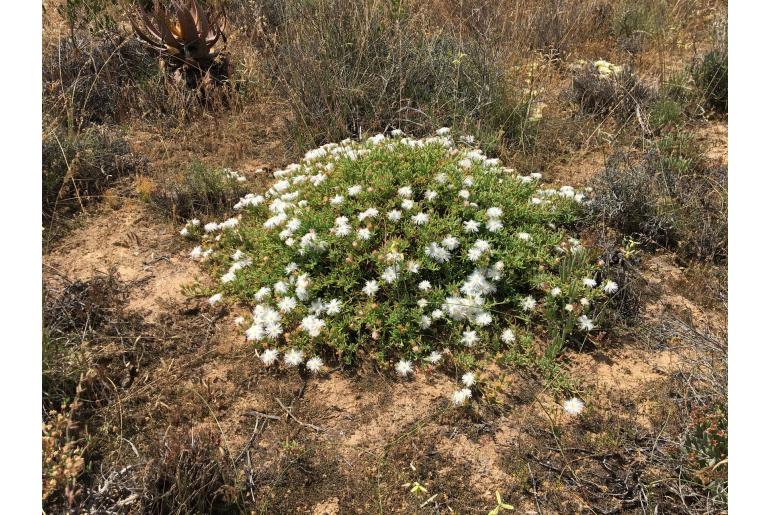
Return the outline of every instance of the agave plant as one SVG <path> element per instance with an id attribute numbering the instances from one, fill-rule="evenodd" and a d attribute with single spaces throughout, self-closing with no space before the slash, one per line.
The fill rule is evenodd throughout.
<path id="1" fill-rule="evenodd" d="M 222 14 L 203 9 L 197 0 L 172 0 L 169 10 L 164 8 L 155 0 L 153 12 L 149 13 L 140 6 L 137 19 L 130 20 L 135 31 L 140 39 L 160 54 L 173 70 L 184 69 L 189 81 L 193 78 L 192 82 L 197 83 L 200 78 L 209 73 L 216 79 L 225 79 L 227 66 L 217 59 L 221 54 L 212 50 L 219 40 L 227 42 L 219 23 L 223 18 Z"/>

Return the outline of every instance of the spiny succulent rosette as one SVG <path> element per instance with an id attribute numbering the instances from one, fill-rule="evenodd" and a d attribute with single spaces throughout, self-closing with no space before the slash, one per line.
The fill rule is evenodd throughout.
<path id="1" fill-rule="evenodd" d="M 412 139 L 397 131 L 358 142 L 348 140 L 309 151 L 301 162 L 275 172 L 276 182 L 263 194 L 248 194 L 234 207 L 240 214 L 221 223 L 188 221 L 186 234 L 201 239 L 190 255 L 205 262 L 220 275 L 220 291 L 208 300 L 212 304 L 230 299 L 253 307 L 250 319 L 243 320 L 246 340 L 254 344 L 264 365 L 285 364 L 321 371 L 323 355 L 347 365 L 365 355 L 393 365 L 399 376 L 409 377 L 419 365 L 434 366 L 451 357 L 494 355 L 543 332 L 543 320 L 557 311 L 575 332 L 594 330 L 593 306 L 617 285 L 595 282 L 601 271 L 587 259 L 573 259 L 586 251 L 565 229 L 576 219 L 584 194 L 568 186 L 557 189 L 541 188 L 539 174 L 520 176 L 466 143 L 455 143 L 448 129 L 440 129 L 434 137 Z M 450 396 L 456 405 L 469 400 L 475 376 L 470 372 L 463 377 L 464 388 Z M 572 265 L 566 269 L 562 264 L 569 256 Z"/>

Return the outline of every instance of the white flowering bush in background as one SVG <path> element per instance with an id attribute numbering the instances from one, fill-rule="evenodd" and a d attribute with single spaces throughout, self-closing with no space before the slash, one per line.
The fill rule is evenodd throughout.
<path id="1" fill-rule="evenodd" d="M 394 365 L 395 372 L 407 377 L 419 367 L 462 356 L 466 368 L 476 357 L 508 350 L 525 341 L 557 341 L 557 351 L 567 342 L 597 328 L 595 313 L 602 300 L 618 286 L 601 278 L 602 271 L 568 229 L 578 215 L 584 194 L 566 185 L 558 189 L 542 187 L 540 174 L 521 176 L 471 146 L 455 142 L 448 129 L 440 129 L 436 136 L 417 140 L 396 131 L 360 142 L 347 140 L 308 152 L 302 162 L 274 172 L 276 180 L 264 194 L 247 194 L 235 207 L 239 214 L 220 223 L 191 221 L 182 232 L 200 240 L 191 257 L 206 261 L 217 273 L 221 283 L 209 302 L 241 302 L 251 307 L 251 317 L 244 320 L 244 337 L 255 345 L 265 365 L 305 366 L 311 373 L 321 370 L 325 359 L 349 364 L 364 356 Z M 475 376 L 464 375 L 464 388 L 452 397 L 460 405 L 470 397 Z"/>

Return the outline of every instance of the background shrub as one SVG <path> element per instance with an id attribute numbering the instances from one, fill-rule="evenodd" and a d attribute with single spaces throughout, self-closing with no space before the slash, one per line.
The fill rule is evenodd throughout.
<path id="1" fill-rule="evenodd" d="M 612 115 L 622 121 L 634 115 L 638 109 L 645 107 L 654 94 L 633 72 L 624 67 L 619 73 L 602 74 L 593 63 L 586 63 L 577 70 L 572 79 L 571 88 L 567 94 L 573 103 L 577 105 L 582 114 L 597 115 Z"/>
<path id="2" fill-rule="evenodd" d="M 143 171 L 147 165 L 146 159 L 131 152 L 129 145 L 120 133 L 107 127 L 91 127 L 80 134 L 62 130 L 56 130 L 44 136 L 42 144 L 42 194 L 44 215 L 50 215 L 59 208 L 65 212 L 84 205 L 99 197 L 101 193 L 118 179 Z"/>
<path id="3" fill-rule="evenodd" d="M 715 110 L 722 113 L 726 113 L 728 109 L 728 53 L 724 50 L 712 50 L 703 56 L 702 58 L 696 59 L 692 66 L 692 73 L 695 83 L 701 92 L 705 104 Z"/>

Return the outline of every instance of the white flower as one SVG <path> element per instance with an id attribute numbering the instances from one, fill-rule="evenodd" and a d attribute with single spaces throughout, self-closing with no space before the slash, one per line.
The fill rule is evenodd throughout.
<path id="1" fill-rule="evenodd" d="M 428 301 L 425 299 L 419 299 L 417 302 L 417 306 L 421 309 L 423 309 L 428 305 Z"/>
<path id="2" fill-rule="evenodd" d="M 396 364 L 395 369 L 398 374 L 404 377 L 408 376 L 409 374 L 413 373 L 413 369 L 412 362 L 402 359 Z"/>
<path id="3" fill-rule="evenodd" d="M 240 326 L 245 322 L 245 318 L 243 316 L 239 316 L 234 319 L 234 323 L 236 326 Z"/>
<path id="4" fill-rule="evenodd" d="M 570 415 L 579 415 L 583 410 L 585 405 L 579 398 L 574 397 L 570 399 L 563 402 L 562 405 L 564 411 Z"/>
<path id="5" fill-rule="evenodd" d="M 432 311 L 431 316 L 434 320 L 441 318 L 444 316 L 444 312 L 440 309 L 436 309 Z"/>
<path id="6" fill-rule="evenodd" d="M 371 231 L 367 228 L 362 228 L 357 231 L 357 235 L 358 239 L 363 240 L 369 240 L 371 237 Z"/>
<path id="7" fill-rule="evenodd" d="M 201 257 L 202 253 L 202 248 L 201 246 L 197 246 L 192 249 L 190 253 L 190 257 L 195 260 L 199 259 Z"/>
<path id="8" fill-rule="evenodd" d="M 371 281 L 367 281 L 363 289 L 361 290 L 368 296 L 374 296 L 379 289 L 379 285 L 378 285 L 376 280 L 369 280 Z"/>
<path id="9" fill-rule="evenodd" d="M 516 337 L 514 331 L 510 328 L 506 328 L 501 334 L 501 339 L 504 343 L 509 344 L 513 343 L 516 339 Z"/>
<path id="10" fill-rule="evenodd" d="M 466 372 L 462 377 L 461 380 L 464 385 L 469 388 L 474 385 L 476 381 L 476 377 L 474 373 L 470 372 Z"/>
<path id="11" fill-rule="evenodd" d="M 316 337 L 319 336 L 322 329 L 325 325 L 325 322 L 313 315 L 308 315 L 302 319 L 301 324 L 302 329 L 306 332 L 312 337 Z"/>
<path id="12" fill-rule="evenodd" d="M 400 220 L 402 215 L 402 212 L 398 210 L 392 210 L 387 213 L 387 219 L 393 222 L 396 222 Z"/>
<path id="13" fill-rule="evenodd" d="M 219 229 L 219 225 L 218 224 L 214 222 L 209 222 L 211 223 L 207 223 L 204 227 L 204 230 L 206 233 L 210 233 L 215 231 Z"/>
<path id="14" fill-rule="evenodd" d="M 464 227 L 464 231 L 467 233 L 474 233 L 478 232 L 479 227 L 480 223 L 474 220 L 468 220 L 463 223 Z"/>
<path id="15" fill-rule="evenodd" d="M 208 299 L 208 303 L 213 306 L 222 300 L 222 293 L 218 293 L 213 295 Z"/>
<path id="16" fill-rule="evenodd" d="M 402 209 L 407 210 L 411 210 L 414 206 L 415 204 L 413 200 L 409 199 L 404 199 L 401 203 L 401 205 Z"/>
<path id="17" fill-rule="evenodd" d="M 408 272 L 412 273 L 413 274 L 418 273 L 419 269 L 420 269 L 420 265 L 417 261 L 411 260 L 409 262 L 408 260 L 406 267 Z"/>
<path id="18" fill-rule="evenodd" d="M 476 331 L 470 330 L 465 330 L 462 335 L 461 342 L 467 347 L 471 347 L 477 343 L 479 339 Z"/>
<path id="19" fill-rule="evenodd" d="M 596 286 L 597 285 L 596 281 L 592 278 L 587 277 L 582 279 L 582 284 L 587 287 L 592 288 Z"/>
<path id="20" fill-rule="evenodd" d="M 188 227 L 184 226 L 180 231 L 180 235 L 183 236 L 187 236 L 189 235 L 189 231 Z"/>
<path id="21" fill-rule="evenodd" d="M 286 282 L 282 281 L 279 281 L 275 283 L 273 287 L 274 291 L 278 294 L 285 294 L 288 290 L 288 286 Z"/>
<path id="22" fill-rule="evenodd" d="M 432 322 L 431 318 L 427 316 L 423 315 L 420 320 L 419 324 L 421 329 L 428 329 L 430 326 Z"/>
<path id="23" fill-rule="evenodd" d="M 486 212 L 487 217 L 490 218 L 494 219 L 502 217 L 503 213 L 502 211 L 503 210 L 498 207 L 490 207 Z"/>
<path id="24" fill-rule="evenodd" d="M 474 182 L 473 178 L 470 176 L 466 176 L 463 181 L 463 185 L 467 187 L 469 187 L 473 186 Z"/>
<path id="25" fill-rule="evenodd" d="M 472 161 L 468 158 L 464 158 L 458 162 L 458 166 L 465 169 L 470 169 L 472 165 Z"/>
<path id="26" fill-rule="evenodd" d="M 363 221 L 367 219 L 368 218 L 373 218 L 377 216 L 378 216 L 379 212 L 376 208 L 371 208 L 359 213 L 357 216 L 359 221 Z"/>
<path id="27" fill-rule="evenodd" d="M 300 350 L 295 349 L 291 349 L 285 354 L 284 359 L 284 363 L 288 366 L 297 366 L 301 364 L 304 358 L 304 353 Z"/>
<path id="28" fill-rule="evenodd" d="M 522 240 L 527 241 L 531 239 L 531 237 L 529 233 L 525 232 L 519 232 L 518 234 L 517 232 L 517 237 Z"/>
<path id="29" fill-rule="evenodd" d="M 426 190 L 424 196 L 425 199 L 430 202 L 431 201 L 435 199 L 438 195 L 439 194 L 435 191 L 431 190 Z"/>
<path id="30" fill-rule="evenodd" d="M 265 337 L 265 328 L 260 324 L 255 323 L 250 327 L 246 330 L 246 339 L 250 341 L 258 341 Z"/>
<path id="31" fill-rule="evenodd" d="M 437 130 L 436 133 L 439 136 L 444 136 L 450 134 L 451 130 L 450 128 L 446 127 L 442 127 Z"/>
<path id="32" fill-rule="evenodd" d="M 265 334 L 271 339 L 276 339 L 283 334 L 283 330 L 280 324 L 276 323 L 267 323 L 264 328 Z"/>
<path id="33" fill-rule="evenodd" d="M 419 212 L 411 217 L 412 221 L 418 226 L 423 225 L 428 222 L 429 218 L 428 214 L 423 212 Z"/>
<path id="34" fill-rule="evenodd" d="M 447 235 L 442 241 L 442 246 L 448 250 L 451 251 L 457 248 L 460 243 L 458 239 L 451 235 Z"/>
<path id="35" fill-rule="evenodd" d="M 442 354 L 440 352 L 436 351 L 432 351 L 431 353 L 426 359 L 429 363 L 434 364 L 438 363 L 442 358 Z"/>
<path id="36" fill-rule="evenodd" d="M 270 366 L 275 363 L 277 359 L 279 354 L 276 349 L 266 349 L 259 357 L 265 366 Z"/>
<path id="37" fill-rule="evenodd" d="M 471 390 L 468 388 L 463 388 L 463 389 L 456 391 L 452 394 L 452 402 L 455 406 L 459 406 L 463 405 L 471 398 L 472 394 Z"/>
<path id="38" fill-rule="evenodd" d="M 595 326 L 593 321 L 585 315 L 581 315 L 578 319 L 578 322 L 580 329 L 587 332 L 593 330 Z"/>
<path id="39" fill-rule="evenodd" d="M 343 203 L 345 198 L 341 195 L 335 195 L 330 201 L 331 206 L 332 205 L 338 205 Z"/>
<path id="40" fill-rule="evenodd" d="M 298 265 L 296 263 L 292 262 L 285 266 L 285 272 L 287 276 L 298 269 Z"/>
<path id="41" fill-rule="evenodd" d="M 451 256 L 448 250 L 437 243 L 432 241 L 425 249 L 425 254 L 431 259 L 439 263 L 444 263 L 450 260 Z"/>
<path id="42" fill-rule="evenodd" d="M 487 326 L 492 323 L 492 318 L 490 314 L 486 312 L 485 312 L 478 314 L 475 319 L 475 324 L 479 326 L 483 327 Z"/>
<path id="43" fill-rule="evenodd" d="M 562 292 L 561 288 L 557 287 L 551 288 L 550 295 L 554 297 L 558 297 Z"/>
<path id="44" fill-rule="evenodd" d="M 331 299 L 326 305 L 326 314 L 330 315 L 340 314 L 342 303 L 337 299 Z"/>
<path id="45" fill-rule="evenodd" d="M 358 195 L 362 191 L 362 187 L 359 185 L 355 185 L 348 188 L 348 194 L 350 197 L 354 197 Z"/>
<path id="46" fill-rule="evenodd" d="M 580 300 L 580 304 L 585 307 L 587 307 L 590 305 L 590 301 L 585 297 L 582 297 Z"/>
<path id="47" fill-rule="evenodd" d="M 465 200 L 469 199 L 470 195 L 470 193 L 468 190 L 464 189 L 463 189 L 458 192 L 458 196 L 463 199 Z"/>
<path id="48" fill-rule="evenodd" d="M 395 268 L 391 266 L 391 267 L 386 268 L 381 276 L 382 280 L 386 282 L 387 284 L 391 284 L 395 282 L 398 278 L 398 274 Z"/>
<path id="49" fill-rule="evenodd" d="M 526 311 L 529 311 L 535 308 L 536 304 L 536 300 L 531 296 L 527 296 L 526 298 L 522 299 L 520 303 L 522 308 Z"/>
<path id="50" fill-rule="evenodd" d="M 418 284 L 418 288 L 422 291 L 426 291 L 430 290 L 432 286 L 431 285 L 430 281 L 426 280 L 423 280 Z"/>
<path id="51" fill-rule="evenodd" d="M 297 303 L 297 299 L 293 297 L 284 297 L 278 304 L 279 310 L 284 313 L 287 313 L 291 311 L 296 307 Z"/>
<path id="52" fill-rule="evenodd" d="M 409 186 L 403 186 L 405 187 L 400 187 L 398 190 L 398 195 L 404 198 L 411 198 L 413 193 L 412 188 Z"/>
<path id="53" fill-rule="evenodd" d="M 264 299 L 266 297 L 271 294 L 271 289 L 267 287 L 262 287 L 256 292 L 254 296 L 255 300 L 260 301 Z"/>
<path id="54" fill-rule="evenodd" d="M 310 372 L 315 373 L 319 372 L 323 366 L 323 362 L 320 357 L 317 356 L 310 359 L 306 362 L 306 367 Z"/>
<path id="55" fill-rule="evenodd" d="M 574 310 L 574 306 L 571 304 L 566 304 L 564 308 L 566 312 L 571 312 Z"/>
<path id="56" fill-rule="evenodd" d="M 615 293 L 618 289 L 618 285 L 615 281 L 608 280 L 604 286 L 603 288 L 606 293 L 610 294 Z"/>
<path id="57" fill-rule="evenodd" d="M 534 205 L 539 205 L 542 203 L 542 199 L 541 199 L 537 197 L 533 197 L 530 199 L 530 203 L 531 203 Z"/>
<path id="58" fill-rule="evenodd" d="M 434 178 L 437 183 L 442 184 L 446 183 L 448 179 L 448 175 L 445 173 L 439 173 Z"/>
<path id="59" fill-rule="evenodd" d="M 501 229 L 503 228 L 503 224 L 500 220 L 494 219 L 492 219 L 486 222 L 486 228 L 491 232 L 497 232 Z"/>

